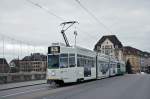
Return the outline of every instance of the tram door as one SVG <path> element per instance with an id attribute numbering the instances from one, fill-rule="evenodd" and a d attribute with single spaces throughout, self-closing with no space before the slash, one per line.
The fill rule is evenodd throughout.
<path id="1" fill-rule="evenodd" d="M 85 64 L 84 62 L 84 77 L 90 77 L 91 75 L 91 66 L 89 61 L 88 60 L 84 60 Z"/>

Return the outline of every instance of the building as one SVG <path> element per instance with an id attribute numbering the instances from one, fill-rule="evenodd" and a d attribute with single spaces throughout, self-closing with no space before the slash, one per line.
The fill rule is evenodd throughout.
<path id="1" fill-rule="evenodd" d="M 7 77 L 8 76 L 4 76 L 1 74 L 7 73 L 7 75 L 10 71 L 10 68 L 5 58 L 0 58 L 0 85 L 2 83 L 6 83 Z"/>
<path id="2" fill-rule="evenodd" d="M 122 44 L 115 35 L 106 35 L 102 37 L 96 44 L 94 48 L 95 51 L 99 53 L 102 53 L 108 55 L 112 55 L 110 56 L 114 57 L 119 60 L 123 60 L 123 53 L 122 49 L 123 45 Z"/>
<path id="3" fill-rule="evenodd" d="M 123 49 L 123 58 L 125 62 L 129 61 L 131 66 L 132 73 L 139 73 L 141 70 L 141 62 L 143 59 L 141 61 L 141 57 L 142 51 L 139 50 L 135 48 L 128 46 L 124 46 Z"/>
<path id="4" fill-rule="evenodd" d="M 18 59 L 14 59 L 10 61 L 9 65 L 11 70 L 10 73 L 16 73 L 20 71 L 20 62 L 19 64 L 20 60 Z"/>
<path id="5" fill-rule="evenodd" d="M 0 58 L 0 73 L 9 73 L 10 69 L 8 64 L 5 58 Z"/>
<path id="6" fill-rule="evenodd" d="M 148 58 L 147 58 L 145 62 L 145 66 L 146 68 L 144 72 L 148 73 L 149 75 L 150 73 L 150 57 Z"/>
<path id="7" fill-rule="evenodd" d="M 24 77 L 26 80 L 39 79 L 44 79 L 46 76 L 47 60 L 47 56 L 39 53 L 34 53 L 29 56 L 26 56 L 19 62 L 20 66 L 20 72 L 23 73 L 21 72 L 27 73 L 31 73 L 29 74 L 36 73 L 41 73 L 43 74 L 30 75 L 28 75 Z M 44 72 L 44 76 L 43 73 L 43 71 Z"/>
<path id="8" fill-rule="evenodd" d="M 46 72 L 47 64 L 47 56 L 39 53 L 35 53 L 31 54 L 31 56 L 27 56 L 23 58 L 20 62 L 20 71 L 23 72 Z"/>
<path id="9" fill-rule="evenodd" d="M 47 62 L 48 61 L 20 61 L 20 72 L 46 72 Z"/>
<path id="10" fill-rule="evenodd" d="M 146 73 L 150 73 L 150 53 L 147 52 L 143 52 L 141 56 L 141 71 Z"/>
<path id="11" fill-rule="evenodd" d="M 142 71 L 143 72 L 150 73 L 150 53 L 141 51 L 141 50 L 128 46 L 124 46 L 126 47 L 123 47 L 124 61 L 126 61 L 127 63 L 128 59 L 131 65 L 131 68 L 133 73 L 138 73 Z"/>

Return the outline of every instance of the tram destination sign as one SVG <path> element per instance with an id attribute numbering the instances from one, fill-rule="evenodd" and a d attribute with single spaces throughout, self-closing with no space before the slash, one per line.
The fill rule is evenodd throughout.
<path id="1" fill-rule="evenodd" d="M 48 54 L 55 54 L 60 53 L 60 47 L 58 46 L 50 46 L 52 47 L 48 47 Z"/>

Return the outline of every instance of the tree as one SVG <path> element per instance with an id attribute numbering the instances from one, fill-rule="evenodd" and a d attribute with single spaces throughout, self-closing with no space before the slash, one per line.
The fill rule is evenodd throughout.
<path id="1" fill-rule="evenodd" d="M 129 60 L 128 58 L 126 65 L 126 71 L 128 74 L 132 74 L 132 72 L 131 65 Z"/>

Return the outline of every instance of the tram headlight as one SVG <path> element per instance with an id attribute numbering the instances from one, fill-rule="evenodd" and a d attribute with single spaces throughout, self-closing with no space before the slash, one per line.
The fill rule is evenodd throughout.
<path id="1" fill-rule="evenodd" d="M 51 73 L 52 76 L 55 76 L 55 72 L 53 70 Z"/>

